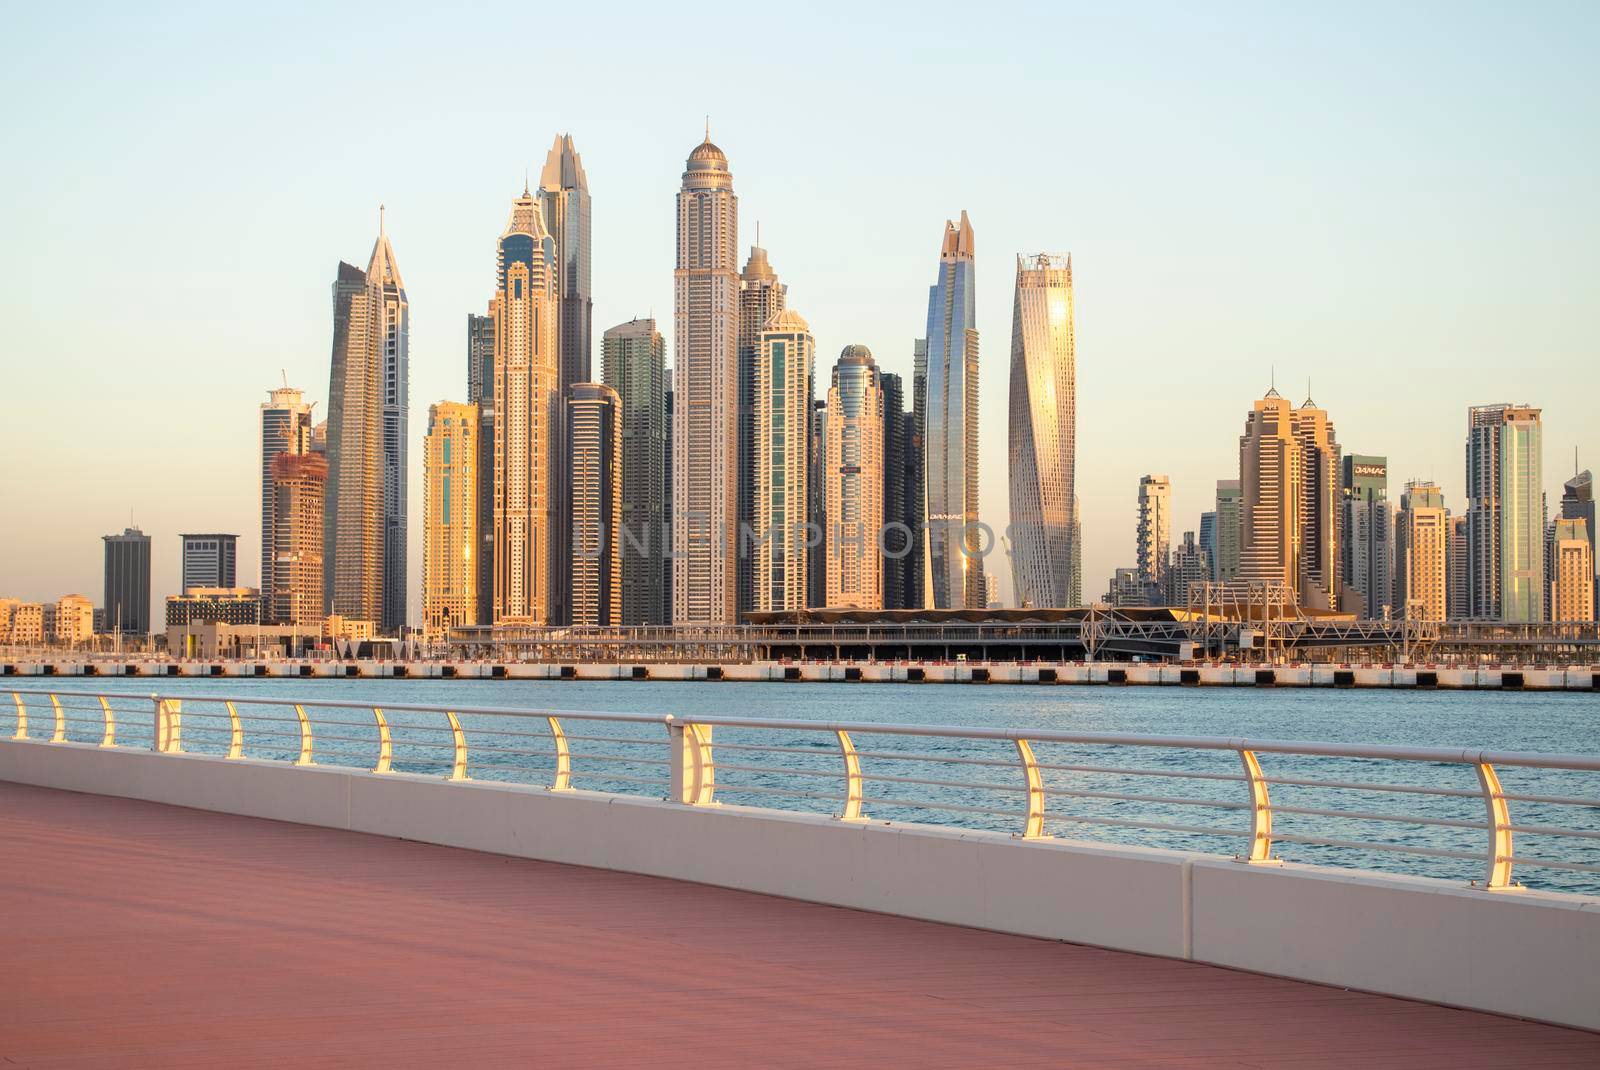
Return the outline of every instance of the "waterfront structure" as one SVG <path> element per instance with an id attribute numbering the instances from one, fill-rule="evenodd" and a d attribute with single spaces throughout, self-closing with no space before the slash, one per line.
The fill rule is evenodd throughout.
<path id="1" fill-rule="evenodd" d="M 1165 586 L 1165 605 L 1183 607 L 1188 604 L 1191 586 L 1208 582 L 1211 572 L 1211 566 L 1208 554 L 1198 543 L 1195 532 L 1186 530 L 1182 537 L 1182 541 L 1174 550 L 1167 570 Z"/>
<path id="2" fill-rule="evenodd" d="M 474 617 L 480 623 L 492 623 L 494 616 L 495 476 L 494 431 L 495 422 L 494 383 L 495 325 L 492 300 L 487 315 L 469 314 L 467 324 L 467 402 L 476 406 L 478 415 L 476 439 L 476 512 L 475 525 L 477 544 L 474 555 L 476 603 Z"/>
<path id="3" fill-rule="evenodd" d="M 324 615 L 324 552 L 325 526 L 324 503 L 326 498 L 329 466 L 325 456 L 319 453 L 295 454 L 284 452 L 272 459 L 272 475 L 275 496 L 270 581 L 263 587 L 263 598 L 270 623 L 298 628 L 317 628 Z"/>
<path id="4" fill-rule="evenodd" d="M 1447 619 L 1455 620 L 1469 617 L 1471 587 L 1467 549 L 1467 515 L 1447 515 Z"/>
<path id="5" fill-rule="evenodd" d="M 674 374 L 675 410 L 672 449 L 673 544 L 672 617 L 674 624 L 731 624 L 737 620 L 738 493 L 738 278 L 736 260 L 738 237 L 738 206 L 726 155 L 707 138 L 689 154 L 677 202 L 674 289 Z"/>
<path id="6" fill-rule="evenodd" d="M 1394 587 L 1391 547 L 1393 527 L 1387 495 L 1387 460 L 1383 457 L 1349 454 L 1341 459 L 1341 529 L 1339 543 L 1342 555 L 1343 588 L 1340 603 L 1343 610 L 1368 619 L 1384 619 L 1391 606 Z"/>
<path id="7" fill-rule="evenodd" d="M 1424 621 L 1444 621 L 1450 616 L 1450 520 L 1440 488 L 1431 482 L 1411 481 L 1406 484 L 1400 500 L 1400 509 L 1395 519 L 1394 554 L 1395 587 L 1393 609 L 1397 615 Z"/>
<path id="8" fill-rule="evenodd" d="M 383 493 L 381 599 L 377 622 L 384 632 L 397 633 L 406 624 L 408 583 L 409 361 L 409 305 L 397 262 L 383 223 L 383 211 L 380 205 L 380 228 L 366 273 L 379 295 L 380 311 L 378 340 L 381 380 L 382 461 L 381 465 Z"/>
<path id="9" fill-rule="evenodd" d="M 1552 527 L 1550 561 L 1550 619 L 1554 622 L 1593 622 L 1596 618 L 1594 552 L 1586 520 L 1579 518 L 1561 518 L 1554 521 Z"/>
<path id="10" fill-rule="evenodd" d="M 151 567 L 150 538 L 136 527 L 128 527 L 121 535 L 104 535 L 104 595 L 103 602 L 108 630 L 124 635 L 142 636 L 149 634 L 151 601 Z"/>
<path id="11" fill-rule="evenodd" d="M 1231 582 L 1240 579 L 1241 565 L 1240 551 L 1244 517 L 1242 483 L 1237 479 L 1217 480 L 1215 494 L 1216 531 L 1213 564 L 1213 579 L 1219 582 Z"/>
<path id="12" fill-rule="evenodd" d="M 622 624 L 622 541 L 618 528 L 622 512 L 623 472 L 623 419 L 621 398 L 612 387 L 597 383 L 572 384 L 568 401 L 568 470 L 571 474 L 572 528 L 571 624 L 575 626 L 601 626 Z"/>
<path id="13" fill-rule="evenodd" d="M 913 371 L 909 435 L 907 443 L 907 491 L 906 522 L 912 533 L 911 548 L 905 559 L 906 608 L 932 607 L 931 575 L 928 570 L 927 489 L 926 475 L 927 339 L 918 339 L 913 342 Z"/>
<path id="14" fill-rule="evenodd" d="M 627 625 L 668 624 L 670 605 L 665 598 L 664 577 L 669 567 L 668 490 L 667 466 L 671 449 L 666 407 L 668 375 L 665 366 L 665 344 L 654 319 L 634 319 L 603 332 L 603 379 L 619 396 L 621 408 L 621 498 L 618 524 L 621 559 L 621 623 Z"/>
<path id="15" fill-rule="evenodd" d="M 1069 607 L 1079 604 L 1082 593 L 1073 586 L 1075 507 L 1075 348 L 1071 259 L 1040 254 L 1016 261 L 1010 377 L 1008 452 L 1013 589 L 1018 605 L 1041 607 Z"/>
<path id="16" fill-rule="evenodd" d="M 95 610 L 91 600 L 81 594 L 68 594 L 57 601 L 54 606 L 53 639 L 59 644 L 70 646 L 93 639 Z"/>
<path id="17" fill-rule="evenodd" d="M 1298 551 L 1299 569 L 1296 588 L 1299 604 L 1303 607 L 1327 610 L 1338 610 L 1341 581 L 1339 468 L 1340 452 L 1333 426 L 1326 412 L 1315 405 L 1309 396 L 1291 415 L 1292 428 L 1300 446 L 1299 453 L 1302 469 L 1299 486 L 1301 495 L 1298 518 Z"/>
<path id="18" fill-rule="evenodd" d="M 1300 441 L 1294 431 L 1291 405 L 1273 388 L 1263 398 L 1255 402 L 1240 443 L 1241 530 L 1238 579 L 1249 582 L 1280 583 L 1297 590 L 1301 570 L 1299 532 L 1303 473 Z"/>
<path id="19" fill-rule="evenodd" d="M 1151 593 L 1147 604 L 1158 604 L 1166 588 L 1166 574 L 1169 566 L 1171 537 L 1171 487 L 1169 477 L 1163 474 L 1141 476 L 1138 492 L 1135 557 L 1140 580 Z"/>
<path id="20" fill-rule="evenodd" d="M 963 210 L 959 223 L 946 221 L 937 278 L 930 288 L 926 334 L 925 470 L 929 540 L 929 568 L 932 575 L 933 605 L 938 608 L 984 608 L 985 592 L 978 559 L 979 481 L 979 340 L 975 311 L 975 244 L 972 226 Z"/>
<path id="21" fill-rule="evenodd" d="M 1543 620 L 1545 607 L 1544 544 L 1545 538 L 1543 484 L 1541 410 L 1525 405 L 1498 404 L 1470 407 L 1466 450 L 1468 598 L 1467 614 L 1473 618 L 1528 624 Z"/>
<path id="22" fill-rule="evenodd" d="M 561 395 L 558 333 L 557 270 L 554 241 L 548 232 L 538 200 L 527 188 L 513 203 L 511 216 L 498 244 L 497 290 L 490 306 L 495 323 L 494 386 L 494 474 L 493 623 L 556 624 L 564 622 L 562 594 L 568 580 L 558 558 L 566 539 L 559 529 L 557 486 L 565 484 L 564 406 Z"/>
<path id="23" fill-rule="evenodd" d="M 803 609 L 809 605 L 809 560 L 811 539 L 806 538 L 810 517 L 813 407 L 811 394 L 815 344 L 807 323 L 797 312 L 786 308 L 769 319 L 761 332 L 755 377 L 754 476 L 752 591 L 755 609 L 762 612 Z"/>
<path id="24" fill-rule="evenodd" d="M 39 644 L 44 641 L 44 607 L 43 603 L 25 602 L 15 598 L 0 599 L 0 641 L 13 646 Z"/>
<path id="25" fill-rule="evenodd" d="M 323 548 L 325 612 L 377 622 L 382 614 L 386 527 L 385 516 L 383 353 L 385 347 L 384 296 L 378 280 L 351 264 L 340 262 L 333 288 L 333 332 L 326 439 L 327 479 Z"/>
<path id="26" fill-rule="evenodd" d="M 186 590 L 184 594 L 168 596 L 165 605 L 165 624 L 167 628 L 184 627 L 205 623 L 221 623 L 236 626 L 258 625 L 262 622 L 260 590 L 250 587 L 213 587 L 197 586 Z"/>
<path id="27" fill-rule="evenodd" d="M 477 531 L 480 452 L 477 441 L 481 418 L 476 404 L 444 401 L 429 406 L 427 434 L 424 443 L 422 622 L 426 635 L 443 638 L 454 627 L 479 623 L 477 548 L 482 545 Z"/>
<path id="28" fill-rule="evenodd" d="M 561 382 L 564 395 L 576 384 L 592 382 L 591 201 L 584 169 L 570 134 L 557 135 L 547 156 L 541 175 L 541 198 L 547 230 L 554 244 L 557 282 Z"/>
<path id="29" fill-rule="evenodd" d="M 193 588 L 232 588 L 236 586 L 237 536 L 232 534 L 182 534 L 181 581 L 182 591 L 187 592 Z"/>
<path id="30" fill-rule="evenodd" d="M 907 450 L 912 431 L 910 416 L 904 409 L 904 380 L 899 374 L 880 371 L 878 376 L 883 396 L 883 510 L 881 536 L 881 567 L 883 575 L 883 607 L 891 609 L 908 608 L 907 564 L 913 529 L 908 517 L 908 489 Z"/>
<path id="31" fill-rule="evenodd" d="M 756 364 L 759 358 L 761 332 L 769 319 L 786 307 L 787 287 L 780 282 L 768 259 L 767 251 L 758 244 L 752 247 L 739 279 L 737 352 L 738 384 L 737 492 L 739 535 L 737 546 L 737 608 L 740 614 L 753 608 L 753 557 L 749 541 L 753 534 L 754 480 L 755 460 L 754 445 Z"/>
<path id="32" fill-rule="evenodd" d="M 1575 470 L 1575 475 L 1564 483 L 1562 497 L 1559 504 L 1559 516 L 1564 519 L 1584 521 L 1592 559 L 1595 555 L 1596 537 L 1596 513 L 1592 472 Z M 1595 595 L 1596 606 L 1600 606 L 1600 576 L 1597 576 Z"/>
<path id="33" fill-rule="evenodd" d="M 827 397 L 821 496 L 824 502 L 826 554 L 824 604 L 829 607 L 883 609 L 884 556 L 879 543 L 884 523 L 884 391 L 872 354 L 865 345 L 846 345 L 833 369 Z"/>
<path id="34" fill-rule="evenodd" d="M 269 593 L 273 568 L 272 548 L 275 544 L 276 493 L 272 475 L 273 459 L 280 454 L 301 455 L 311 453 L 314 435 L 312 405 L 304 402 L 301 390 L 285 387 L 269 391 L 269 400 L 260 405 L 261 437 L 261 469 L 260 528 L 261 546 L 259 580 L 261 588 Z"/>

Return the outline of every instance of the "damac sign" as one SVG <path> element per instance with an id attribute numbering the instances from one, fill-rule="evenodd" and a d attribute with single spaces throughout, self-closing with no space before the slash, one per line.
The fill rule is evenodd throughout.
<path id="1" fill-rule="evenodd" d="M 1372 465 L 1356 464 L 1353 466 L 1355 475 L 1360 476 L 1367 476 L 1386 477 L 1386 465 Z"/>

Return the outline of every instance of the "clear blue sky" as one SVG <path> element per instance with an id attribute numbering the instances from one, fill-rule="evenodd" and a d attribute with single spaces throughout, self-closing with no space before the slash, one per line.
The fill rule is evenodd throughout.
<path id="1" fill-rule="evenodd" d="M 180 530 L 239 531 L 242 582 L 256 582 L 258 404 L 283 373 L 322 405 L 327 393 L 331 282 L 338 259 L 366 263 L 382 201 L 412 303 L 413 530 L 420 528 L 420 445 L 429 401 L 464 396 L 464 318 L 489 298 L 495 242 L 527 168 L 536 174 L 554 133 L 572 131 L 592 184 L 596 329 L 654 310 L 670 339 L 673 196 L 706 114 L 733 167 L 745 246 L 758 219 L 773 263 L 817 335 L 823 373 L 845 343 L 867 343 L 887 370 L 909 372 L 944 220 L 968 209 L 977 234 L 985 519 L 1003 524 L 1007 510 L 1005 432 L 1014 254 L 1072 251 L 1076 271 L 1085 594 L 1099 594 L 1112 568 L 1131 562 L 1137 476 L 1170 473 L 1180 528 L 1195 527 L 1216 479 L 1234 476 L 1242 420 L 1275 364 L 1280 389 L 1299 400 L 1308 376 L 1346 451 L 1389 455 L 1392 495 L 1406 477 L 1436 477 L 1459 510 L 1466 406 L 1522 400 L 1545 408 L 1547 487 L 1557 492 L 1577 445 L 1586 466 L 1600 465 L 1596 299 L 1600 294 L 1600 19 L 1593 4 L 1353 4 L 1296 12 L 1283 5 L 1148 5 L 1137 15 L 1069 4 L 507 6 L 458 12 L 393 4 L 233 12 L 222 5 L 13 6 L 0 52 L 0 214 L 0 437 L 0 592 L 44 599 L 79 590 L 101 600 L 101 536 L 135 520 L 155 538 L 155 599 L 176 589 Z"/>

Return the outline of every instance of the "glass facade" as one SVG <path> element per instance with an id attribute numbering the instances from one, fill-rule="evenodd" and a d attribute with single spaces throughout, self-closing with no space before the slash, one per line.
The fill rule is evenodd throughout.
<path id="1" fill-rule="evenodd" d="M 946 224 L 937 280 L 930 289 L 926 335 L 926 393 L 925 458 L 926 502 L 933 604 L 937 608 L 982 608 L 985 600 L 978 550 L 978 333 L 976 325 L 973 231 L 964 211 L 959 222 Z"/>

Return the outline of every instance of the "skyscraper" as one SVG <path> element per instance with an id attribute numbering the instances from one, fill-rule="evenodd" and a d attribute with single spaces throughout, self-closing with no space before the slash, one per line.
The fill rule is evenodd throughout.
<path id="1" fill-rule="evenodd" d="M 541 173 L 541 197 L 547 230 L 554 243 L 557 283 L 560 365 L 563 392 L 569 391 L 575 383 L 592 383 L 591 203 L 585 172 L 570 134 L 556 136 Z"/>
<path id="2" fill-rule="evenodd" d="M 237 554 L 237 536 L 232 534 L 181 534 L 180 539 L 182 547 L 181 568 L 182 588 L 184 592 L 196 587 L 219 588 L 232 588 L 237 586 L 236 558 Z"/>
<path id="3" fill-rule="evenodd" d="M 979 559 L 978 427 L 979 339 L 975 314 L 974 233 L 964 210 L 958 223 L 946 221 L 937 279 L 930 289 L 926 336 L 926 462 L 927 516 L 934 605 L 938 608 L 983 608 L 983 583 Z"/>
<path id="4" fill-rule="evenodd" d="M 808 553 L 806 530 L 810 498 L 811 438 L 808 428 L 812 413 L 811 387 L 815 345 L 806 322 L 796 311 L 785 309 L 768 320 L 761 334 L 755 375 L 754 482 L 753 526 L 755 539 L 752 575 L 753 608 L 759 612 L 804 609 L 808 603 Z"/>
<path id="5" fill-rule="evenodd" d="M 893 373 L 879 372 L 883 395 L 883 524 L 882 535 L 883 607 L 891 609 L 908 608 L 907 567 L 913 524 L 908 518 L 908 468 L 907 448 L 912 432 L 910 417 L 904 410 L 904 390 L 902 376 Z"/>
<path id="6" fill-rule="evenodd" d="M 104 535 L 104 609 L 107 629 L 126 635 L 147 635 L 150 623 L 150 537 L 136 528 L 130 526 L 120 535 Z"/>
<path id="7" fill-rule="evenodd" d="M 1182 542 L 1175 548 L 1167 571 L 1163 601 L 1168 606 L 1184 606 L 1188 604 L 1191 585 L 1209 580 L 1210 564 L 1207 552 L 1199 545 L 1194 531 L 1185 531 L 1182 537 Z"/>
<path id="8" fill-rule="evenodd" d="M 933 605 L 927 561 L 928 533 L 927 529 L 926 434 L 927 390 L 927 340 L 919 339 L 913 343 L 913 370 L 910 420 L 906 450 L 907 462 L 907 495 L 906 522 L 912 533 L 911 548 L 905 559 L 906 608 L 921 608 Z"/>
<path id="9" fill-rule="evenodd" d="M 654 319 L 635 319 L 607 330 L 603 337 L 603 381 L 619 395 L 622 415 L 622 486 L 619 529 L 621 556 L 621 622 L 626 625 L 667 624 L 670 607 L 664 598 L 664 578 L 671 535 L 667 529 L 667 467 L 670 437 L 666 409 L 665 345 Z"/>
<path id="10" fill-rule="evenodd" d="M 326 574 L 323 558 L 325 530 L 324 504 L 327 497 L 328 461 L 321 453 L 294 454 L 285 452 L 273 458 L 274 516 L 270 579 L 263 586 L 262 596 L 271 623 L 316 629 L 324 617 L 323 581 Z"/>
<path id="11" fill-rule="evenodd" d="M 565 540 L 559 537 L 556 487 L 565 479 L 564 405 L 561 400 L 555 248 L 537 199 L 527 190 L 513 202 L 511 216 L 499 242 L 497 290 L 490 307 L 495 321 L 494 396 L 494 542 L 493 621 L 542 626 L 559 623 L 566 580 L 557 576 L 559 551 Z"/>
<path id="12" fill-rule="evenodd" d="M 1542 480 L 1542 433 L 1540 409 L 1527 406 L 1502 404 L 1470 407 L 1466 455 L 1469 615 L 1474 618 L 1524 623 L 1539 622 L 1545 614 L 1544 531 Z"/>
<path id="13" fill-rule="evenodd" d="M 1423 621 L 1443 621 L 1449 616 L 1449 538 L 1450 518 L 1444 504 L 1442 491 L 1432 482 L 1412 481 L 1407 483 L 1401 497 L 1400 510 L 1395 520 L 1395 598 L 1393 607 L 1396 614 Z"/>
<path id="14" fill-rule="evenodd" d="M 753 531 L 754 471 L 755 378 L 762 330 L 771 317 L 786 307 L 786 286 L 780 283 L 768 260 L 766 250 L 758 245 L 752 247 L 739 281 L 737 354 L 738 366 L 738 469 L 737 488 L 739 535 L 737 544 L 738 556 L 738 610 L 743 613 L 753 607 L 753 556 L 748 540 Z"/>
<path id="15" fill-rule="evenodd" d="M 1446 544 L 1447 566 L 1447 619 L 1460 619 L 1468 617 L 1471 596 L 1470 565 L 1467 549 L 1467 515 L 1451 515 L 1447 513 Z"/>
<path id="16" fill-rule="evenodd" d="M 1331 610 L 1337 609 L 1341 582 L 1339 473 L 1340 452 L 1329 416 L 1308 397 L 1301 407 L 1293 411 L 1291 421 L 1293 431 L 1300 444 L 1301 476 L 1300 485 L 1298 602 L 1303 607 Z"/>
<path id="17" fill-rule="evenodd" d="M 384 297 L 380 282 L 349 263 L 340 262 L 333 290 L 333 333 L 326 442 L 327 471 L 323 555 L 324 576 L 323 591 L 327 611 L 352 619 L 379 622 L 382 614 L 385 559 L 384 386 Z"/>
<path id="18" fill-rule="evenodd" d="M 572 624 L 576 626 L 620 625 L 622 614 L 622 557 L 618 523 L 622 514 L 622 407 L 619 395 L 610 386 L 594 383 L 575 383 L 570 388 L 567 423 L 572 506 Z"/>
<path id="19" fill-rule="evenodd" d="M 1341 597 L 1341 609 L 1371 619 L 1383 619 L 1390 607 L 1394 588 L 1391 536 L 1393 529 L 1387 497 L 1387 458 L 1352 454 L 1343 456 L 1341 463 L 1341 538 L 1342 568 L 1345 596 Z"/>
<path id="20" fill-rule="evenodd" d="M 825 505 L 826 564 L 824 602 L 826 606 L 877 609 L 884 607 L 883 591 L 884 557 L 878 544 L 884 521 L 884 392 L 871 352 L 865 345 L 845 346 L 832 372 L 826 407 L 828 413 L 824 450 L 822 495 Z"/>
<path id="21" fill-rule="evenodd" d="M 1556 622 L 1593 622 L 1596 618 L 1593 550 L 1586 520 L 1579 518 L 1561 518 L 1554 521 L 1551 542 L 1550 618 Z"/>
<path id="22" fill-rule="evenodd" d="M 1265 397 L 1255 402 L 1240 441 L 1241 530 L 1238 579 L 1250 582 L 1281 583 L 1297 590 L 1301 568 L 1299 531 L 1303 473 L 1300 441 L 1293 430 L 1291 405 L 1271 388 Z M 1222 508 L 1219 485 L 1219 527 Z"/>
<path id="23" fill-rule="evenodd" d="M 382 598 L 379 625 L 385 632 L 395 633 L 405 625 L 407 617 L 408 450 L 409 434 L 409 306 L 397 262 L 383 224 L 383 212 L 380 206 L 380 230 L 365 274 L 380 294 L 379 342 L 381 367 L 383 524 Z"/>
<path id="24" fill-rule="evenodd" d="M 826 573 L 830 534 L 827 524 L 824 484 L 825 448 L 829 416 L 827 398 L 814 399 L 810 402 L 812 407 L 805 450 L 808 461 L 803 544 L 806 563 L 806 578 L 803 606 L 815 608 L 826 606 Z M 808 380 L 807 397 L 813 395 L 812 385 Z"/>
<path id="25" fill-rule="evenodd" d="M 1584 521 L 1592 559 L 1594 555 L 1596 540 L 1596 512 L 1593 491 L 1593 477 L 1589 471 L 1576 471 L 1576 455 L 1574 459 L 1575 475 L 1565 482 L 1559 508 L 1561 518 Z M 1600 582 L 1596 582 L 1596 605 L 1600 607 Z"/>
<path id="26" fill-rule="evenodd" d="M 479 414 L 476 404 L 443 401 L 430 406 L 424 449 L 423 587 L 423 629 L 432 638 L 445 638 L 450 628 L 478 624 L 478 515 Z"/>
<path id="27" fill-rule="evenodd" d="M 1009 482 L 1014 594 L 1018 604 L 1040 607 L 1070 607 L 1079 605 L 1082 594 L 1072 586 L 1073 537 L 1075 521 L 1075 353 L 1071 259 L 1040 254 L 1026 259 L 1018 257 L 1015 285 L 1010 380 L 1009 437 Z"/>
<path id="28" fill-rule="evenodd" d="M 1150 604 L 1159 604 L 1165 595 L 1170 557 L 1171 535 L 1171 487 L 1169 477 L 1163 474 L 1142 476 L 1139 483 L 1136 534 L 1136 567 L 1141 581 L 1150 592 Z"/>
<path id="29" fill-rule="evenodd" d="M 261 522 L 260 587 L 264 600 L 270 596 L 273 571 L 273 549 L 275 541 L 276 496 L 273 475 L 273 459 L 280 454 L 303 455 L 311 452 L 313 436 L 312 405 L 302 402 L 302 391 L 285 387 L 269 391 L 269 400 L 260 405 L 261 433 Z"/>
<path id="30" fill-rule="evenodd" d="M 1215 495 L 1216 526 L 1215 553 L 1212 565 L 1214 579 L 1219 582 L 1231 582 L 1240 578 L 1240 553 L 1244 513 L 1241 481 L 1236 479 L 1217 480 Z"/>
<path id="31" fill-rule="evenodd" d="M 673 483 L 673 622 L 682 624 L 733 623 L 737 614 L 738 276 L 737 272 L 738 208 L 726 155 L 707 138 L 689 155 L 677 203 L 676 267 L 674 274 L 674 381 L 675 401 L 672 473 Z"/>
<path id="32" fill-rule="evenodd" d="M 664 523 L 666 527 L 663 546 L 670 550 L 673 545 L 674 515 L 673 489 L 674 483 L 673 458 L 675 397 L 673 382 L 673 371 L 669 366 L 665 373 L 664 409 L 665 413 L 666 447 L 664 455 L 663 506 Z M 661 623 L 672 624 L 674 559 L 668 554 L 663 552 L 662 586 L 663 608 L 663 619 Z"/>
<path id="33" fill-rule="evenodd" d="M 476 607 L 473 615 L 478 624 L 493 624 L 494 618 L 495 475 L 495 437 L 494 370 L 495 336 L 492 300 L 487 315 L 469 314 L 467 324 L 468 403 L 476 406 L 479 424 L 475 437 L 477 487 L 475 499 L 477 513 L 475 527 L 478 544 L 474 554 Z"/>
<path id="34" fill-rule="evenodd" d="M 1208 568 L 1207 580 L 1216 581 L 1218 544 L 1217 539 L 1217 520 L 1218 514 L 1214 509 L 1201 513 L 1197 538 L 1197 544 L 1206 557 Z"/>

